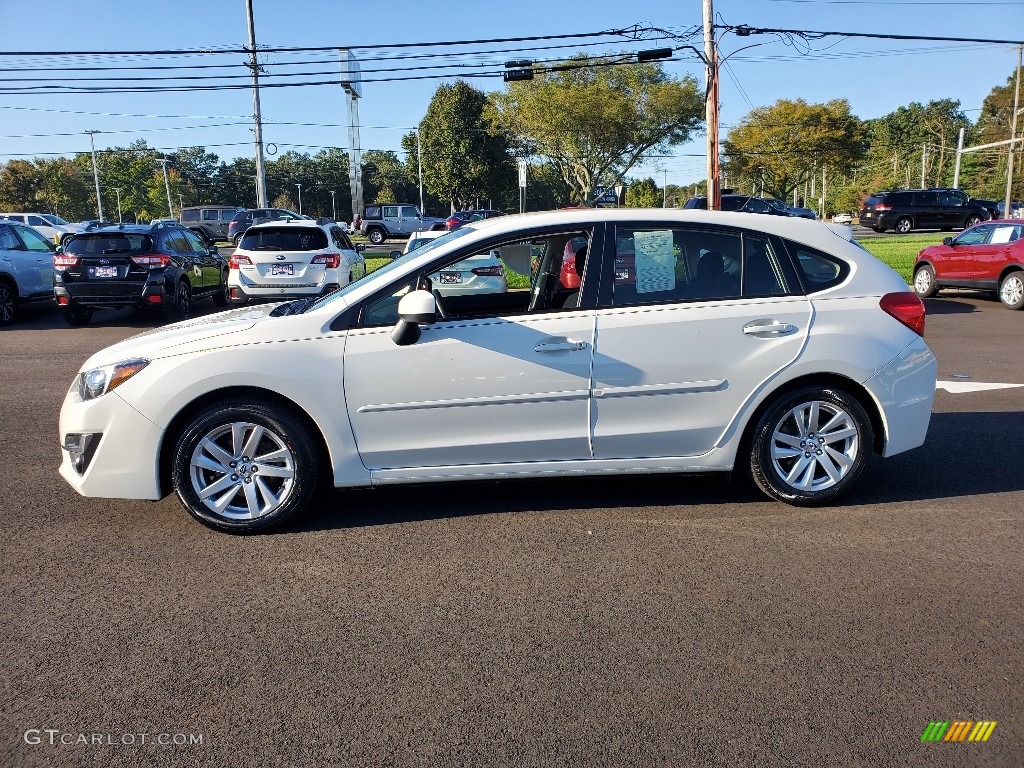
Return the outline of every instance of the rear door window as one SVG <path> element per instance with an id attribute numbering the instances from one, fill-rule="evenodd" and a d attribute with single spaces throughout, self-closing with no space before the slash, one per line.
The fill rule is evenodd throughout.
<path id="1" fill-rule="evenodd" d="M 215 209 L 204 209 L 202 213 L 203 219 L 205 221 L 209 221 L 214 222 L 218 221 L 218 211 Z"/>

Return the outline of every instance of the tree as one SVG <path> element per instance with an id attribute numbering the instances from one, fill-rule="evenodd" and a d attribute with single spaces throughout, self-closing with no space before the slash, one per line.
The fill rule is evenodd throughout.
<path id="1" fill-rule="evenodd" d="M 694 78 L 687 76 L 680 80 L 669 77 L 657 63 L 616 64 L 614 59 L 592 59 L 580 54 L 565 64 L 536 74 L 535 80 L 510 82 L 506 92 L 491 94 L 489 114 L 512 137 L 521 157 L 536 156 L 553 163 L 572 192 L 574 204 L 593 205 L 595 185 L 610 187 L 621 183 L 626 173 L 649 152 L 664 152 L 674 145 L 687 141 L 703 120 L 704 103 Z"/>
<path id="2" fill-rule="evenodd" d="M 763 184 L 765 195 L 786 199 L 824 166 L 838 172 L 851 166 L 858 161 L 865 151 L 865 132 L 862 122 L 850 112 L 849 103 L 844 99 L 833 100 L 823 104 L 809 104 L 802 99 L 794 101 L 782 99 L 767 107 L 754 108 L 729 134 L 723 143 L 724 154 L 723 169 L 729 174 L 730 186 L 739 187 L 733 181 L 745 179 L 748 192 Z"/>
<path id="3" fill-rule="evenodd" d="M 364 198 L 367 202 L 388 203 L 406 203 L 418 198 L 418 190 L 410 182 L 405 168 L 394 151 L 368 150 L 362 154 L 362 174 L 364 190 Z"/>
<path id="4" fill-rule="evenodd" d="M 661 207 L 664 201 L 662 190 L 658 188 L 652 177 L 631 183 L 627 188 L 625 198 L 625 207 L 640 208 Z"/>
<path id="5" fill-rule="evenodd" d="M 418 151 L 422 152 L 423 177 L 426 189 L 440 199 L 448 202 L 451 210 L 473 207 L 480 198 L 494 198 L 499 190 L 514 184 L 514 168 L 506 138 L 485 115 L 487 95 L 462 80 L 449 84 L 443 84 L 438 87 L 419 126 L 419 145 L 414 134 L 403 136 L 403 147 L 407 153 L 408 178 L 418 178 Z"/>

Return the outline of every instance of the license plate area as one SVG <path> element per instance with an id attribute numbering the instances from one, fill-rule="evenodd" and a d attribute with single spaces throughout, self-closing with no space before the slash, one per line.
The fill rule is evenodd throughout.
<path id="1" fill-rule="evenodd" d="M 439 282 L 442 284 L 458 284 L 462 282 L 462 273 L 457 271 L 453 272 L 445 272 L 443 271 L 439 273 Z"/>
<path id="2" fill-rule="evenodd" d="M 293 264 L 275 264 L 271 266 L 271 270 L 270 272 L 271 276 L 293 276 Z"/>
<path id="3" fill-rule="evenodd" d="M 118 278 L 118 270 L 117 266 L 97 266 L 89 268 L 89 276 L 92 278 L 101 279 Z"/>

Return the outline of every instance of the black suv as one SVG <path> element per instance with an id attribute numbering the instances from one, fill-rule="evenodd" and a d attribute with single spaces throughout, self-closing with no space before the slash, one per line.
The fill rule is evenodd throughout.
<path id="1" fill-rule="evenodd" d="M 236 246 L 247 229 L 254 224 L 264 223 L 272 221 L 288 221 L 309 218 L 285 209 L 267 208 L 265 209 L 250 209 L 242 210 L 235 214 L 228 225 L 227 234 L 229 240 Z"/>
<path id="2" fill-rule="evenodd" d="M 54 257 L 54 295 L 70 326 L 87 324 L 96 309 L 130 307 L 164 310 L 172 321 L 190 317 L 192 300 L 210 296 L 216 306 L 227 306 L 228 263 L 215 246 L 205 243 L 194 233 L 179 225 L 153 224 L 107 226 L 77 234 L 65 243 Z"/>
<path id="3" fill-rule="evenodd" d="M 749 195 L 735 194 L 722 194 L 721 199 L 721 210 L 788 216 L 796 215 L 787 210 L 773 205 L 763 198 Z M 683 209 L 707 209 L 707 197 L 692 197 L 683 204 Z"/>
<path id="4" fill-rule="evenodd" d="M 914 229 L 939 229 L 947 231 L 957 228 L 967 228 L 988 219 L 989 214 L 985 207 L 971 200 L 964 191 L 953 189 L 916 189 L 878 192 L 866 198 L 860 210 L 860 224 L 881 232 L 891 228 L 898 233 L 906 233 Z"/>

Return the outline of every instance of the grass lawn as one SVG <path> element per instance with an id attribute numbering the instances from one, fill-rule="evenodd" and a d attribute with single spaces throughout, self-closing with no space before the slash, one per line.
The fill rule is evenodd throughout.
<path id="1" fill-rule="evenodd" d="M 877 258 L 894 269 L 910 284 L 912 277 L 912 270 L 915 259 L 920 250 L 929 245 L 939 244 L 950 233 L 938 232 L 896 236 L 880 238 L 867 238 L 856 241 Z"/>

